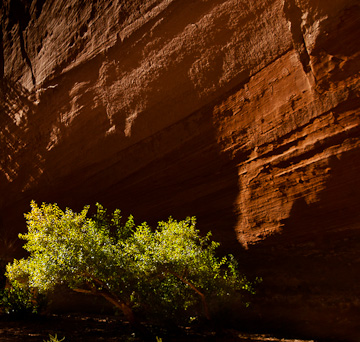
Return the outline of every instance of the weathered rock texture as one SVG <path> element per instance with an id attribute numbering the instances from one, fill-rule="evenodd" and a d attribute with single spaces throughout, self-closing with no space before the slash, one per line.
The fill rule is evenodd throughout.
<path id="1" fill-rule="evenodd" d="M 360 305 L 360 176 L 359 76 L 360 64 L 360 5 L 358 0 L 126 0 L 119 1 L 45 0 L 5 0 L 0 5 L 1 20 L 0 51 L 1 100 L 0 203 L 2 249 L 5 257 L 13 257 L 12 245 L 15 235 L 26 228 L 22 213 L 29 210 L 29 200 L 53 202 L 76 209 L 98 201 L 110 208 L 118 207 L 152 223 L 171 215 L 181 218 L 186 215 L 197 215 L 200 229 L 213 231 L 216 239 L 223 242 L 223 248 L 241 256 L 248 273 L 264 277 L 260 297 L 248 317 L 305 334 L 358 341 Z"/>

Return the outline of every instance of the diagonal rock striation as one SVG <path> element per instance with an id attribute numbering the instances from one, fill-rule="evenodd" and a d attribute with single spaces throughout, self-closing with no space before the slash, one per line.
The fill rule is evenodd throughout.
<path id="1" fill-rule="evenodd" d="M 360 60 L 360 6 L 357 0 L 256 0 L 252 1 L 224 0 L 185 1 L 181 0 L 118 1 L 4 0 L 0 5 L 1 24 L 0 47 L 0 225 L 4 260 L 19 254 L 16 235 L 26 227 L 22 214 L 29 210 L 29 200 L 53 202 L 76 209 L 98 201 L 111 209 L 117 207 L 141 220 L 154 223 L 171 215 L 178 217 L 196 215 L 202 231 L 211 230 L 224 249 L 241 256 L 246 272 L 262 276 L 264 281 L 252 310 L 244 312 L 250 323 L 254 321 L 309 336 L 357 341 L 360 304 L 359 272 L 360 220 L 359 178 L 360 166 L 360 84 L 359 80 Z"/>

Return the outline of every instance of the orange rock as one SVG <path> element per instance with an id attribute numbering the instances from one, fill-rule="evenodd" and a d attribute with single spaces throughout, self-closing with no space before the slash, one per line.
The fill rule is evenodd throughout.
<path id="1" fill-rule="evenodd" d="M 53 202 L 76 209 L 98 201 L 110 209 L 117 207 L 141 220 L 153 223 L 170 215 L 180 218 L 189 215 L 197 215 L 199 227 L 204 231 L 211 229 L 225 250 L 242 255 L 247 271 L 264 277 L 261 304 L 254 304 L 254 316 L 262 314 L 271 325 L 285 323 L 304 334 L 342 338 L 355 335 L 360 309 L 359 297 L 360 187 L 359 69 L 360 6 L 357 0 L 259 0 L 249 1 L 227 0 L 189 1 L 180 0 L 120 1 L 39 1 L 4 0 L 0 8 L 2 35 L 0 39 L 1 114 L 0 137 L 0 228 L 7 246 L 25 226 L 22 213 L 29 210 L 29 200 Z M 3 258 L 12 258 L 16 249 L 8 249 Z"/>

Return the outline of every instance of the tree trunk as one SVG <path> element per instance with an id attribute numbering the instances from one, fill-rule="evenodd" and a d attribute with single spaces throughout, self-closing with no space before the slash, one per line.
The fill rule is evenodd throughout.
<path id="1" fill-rule="evenodd" d="M 211 318 L 208 307 L 206 299 L 204 294 L 200 291 L 191 283 L 181 276 L 174 272 L 168 271 L 168 273 L 173 275 L 179 279 L 184 283 L 186 284 L 200 296 L 203 305 L 204 313 L 206 319 L 210 320 Z"/>
<path id="2" fill-rule="evenodd" d="M 101 297 L 102 296 L 108 301 L 121 310 L 126 318 L 129 322 L 130 324 L 135 325 L 136 325 L 136 320 L 133 311 L 129 305 L 128 305 L 116 298 L 114 296 L 107 293 L 100 293 Z"/>
<path id="3" fill-rule="evenodd" d="M 126 318 L 129 322 L 130 324 L 135 325 L 136 325 L 136 320 L 133 311 L 130 306 L 125 303 L 112 294 L 107 290 L 102 290 L 100 291 L 95 289 L 89 290 L 74 288 L 73 291 L 83 293 L 101 296 L 103 297 L 109 302 L 113 305 L 121 310 Z"/>

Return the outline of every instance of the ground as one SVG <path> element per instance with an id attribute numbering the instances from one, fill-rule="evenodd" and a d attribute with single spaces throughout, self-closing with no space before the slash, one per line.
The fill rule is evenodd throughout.
<path id="1" fill-rule="evenodd" d="M 140 335 L 133 330 L 128 323 L 115 316 L 70 314 L 72 315 L 52 315 L 36 317 L 29 319 L 10 319 L 4 316 L 0 317 L 0 342 L 15 341 L 29 342 L 48 341 L 50 335 L 54 336 L 56 334 L 59 340 L 65 336 L 64 342 L 119 341 L 135 342 L 150 341 L 156 342 L 162 339 L 162 342 L 180 342 L 184 341 L 197 342 L 203 341 L 226 342 L 315 342 L 308 340 L 290 339 L 275 337 L 264 334 L 255 334 L 243 333 L 232 329 L 216 332 L 210 330 L 199 332 L 185 328 L 177 332 L 167 333 L 159 329 L 147 335 Z"/>

